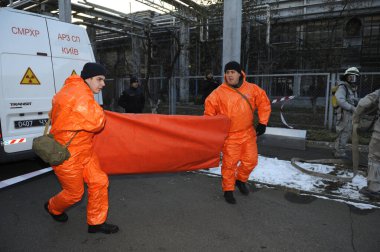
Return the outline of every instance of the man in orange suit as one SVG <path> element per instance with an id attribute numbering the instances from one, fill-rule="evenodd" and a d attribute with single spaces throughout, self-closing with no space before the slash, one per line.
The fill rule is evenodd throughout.
<path id="1" fill-rule="evenodd" d="M 84 65 L 81 76 L 74 75 L 69 77 L 60 91 L 53 97 L 51 114 L 52 124 L 50 133 L 54 135 L 55 140 L 65 146 L 72 139 L 68 148 L 72 157 L 57 166 L 52 167 L 62 187 L 62 191 L 50 199 L 45 205 L 45 209 L 52 217 L 55 221 L 64 222 L 68 221 L 68 216 L 64 211 L 77 202 L 81 200 L 84 192 L 84 181 L 87 185 L 88 189 L 87 220 L 89 233 L 95 233 L 100 232 L 108 234 L 117 232 L 119 230 L 118 226 L 106 223 L 108 208 L 108 187 L 109 183 L 107 175 L 101 169 L 97 155 L 93 151 L 93 135 L 103 129 L 105 122 L 105 115 L 103 110 L 94 98 L 94 94 L 98 94 L 105 85 L 104 83 L 106 70 L 102 65 L 95 63 L 88 63 Z"/>
<path id="2" fill-rule="evenodd" d="M 236 204 L 236 200 L 233 194 L 236 185 L 243 195 L 249 195 L 249 190 L 247 183 L 250 174 L 256 166 L 258 161 L 257 141 L 257 136 L 264 134 L 268 123 L 271 111 L 270 102 L 264 90 L 255 84 L 245 81 L 245 74 L 239 63 L 232 61 L 225 65 L 224 72 L 224 83 L 212 92 L 205 101 L 205 115 L 214 116 L 220 114 L 226 115 L 231 121 L 229 132 L 223 147 L 222 174 L 222 188 L 224 192 L 224 197 L 227 203 Z M 253 124 L 255 110 L 258 110 L 258 124 L 255 129 Z"/>

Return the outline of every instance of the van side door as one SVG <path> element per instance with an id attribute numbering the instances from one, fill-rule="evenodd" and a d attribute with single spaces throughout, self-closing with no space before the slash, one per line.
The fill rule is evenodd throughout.
<path id="1" fill-rule="evenodd" d="M 48 113 L 51 108 L 51 99 L 55 92 L 54 87 L 54 81 L 51 63 L 51 55 L 49 43 L 49 38 L 45 19 L 35 15 L 22 13 L 4 8 L 0 13 L 0 36 L 2 41 L 0 45 L 0 114 L 4 151 L 8 153 L 18 152 L 31 149 L 33 138 L 43 133 L 44 125 L 48 117 Z"/>

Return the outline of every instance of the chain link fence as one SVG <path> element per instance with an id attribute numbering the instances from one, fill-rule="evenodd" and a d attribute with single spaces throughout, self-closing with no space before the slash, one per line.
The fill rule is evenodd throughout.
<path id="1" fill-rule="evenodd" d="M 272 111 L 269 126 L 276 127 L 287 127 L 281 119 L 281 114 L 288 125 L 297 129 L 305 129 L 307 130 L 332 128 L 334 118 L 331 103 L 331 87 L 335 85 L 341 74 L 319 73 L 296 73 L 294 74 L 250 75 L 246 77 L 247 81 L 255 83 L 265 90 L 271 101 L 278 100 L 285 97 L 292 98 L 285 101 L 272 103 Z M 203 96 L 205 82 L 203 76 L 190 76 L 188 77 L 173 77 L 169 79 L 160 77 L 150 78 L 148 82 L 144 79 L 139 80 L 145 93 L 146 101 L 144 113 L 174 114 L 189 115 L 202 115 L 204 110 L 202 95 Z M 119 98 L 123 90 L 129 88 L 129 79 L 125 78 L 107 79 L 103 94 L 104 108 L 108 110 L 120 112 L 124 111 L 117 104 Z M 359 97 L 363 97 L 367 94 L 380 88 L 380 73 L 376 72 L 362 73 L 358 90 Z M 222 83 L 221 75 L 214 78 L 220 83 Z"/>

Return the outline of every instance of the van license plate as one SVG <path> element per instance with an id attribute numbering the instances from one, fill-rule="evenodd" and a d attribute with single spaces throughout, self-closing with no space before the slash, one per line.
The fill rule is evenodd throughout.
<path id="1" fill-rule="evenodd" d="M 14 125 L 16 129 L 23 128 L 34 127 L 45 126 L 48 120 L 49 119 L 36 119 L 32 120 L 26 120 L 14 121 Z"/>

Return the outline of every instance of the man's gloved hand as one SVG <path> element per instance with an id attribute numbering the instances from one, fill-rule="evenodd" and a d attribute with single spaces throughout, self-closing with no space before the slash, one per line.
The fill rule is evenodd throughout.
<path id="1" fill-rule="evenodd" d="M 266 125 L 259 123 L 256 127 L 256 136 L 259 136 L 265 133 L 266 129 Z"/>

